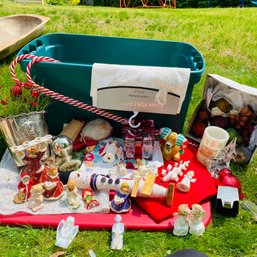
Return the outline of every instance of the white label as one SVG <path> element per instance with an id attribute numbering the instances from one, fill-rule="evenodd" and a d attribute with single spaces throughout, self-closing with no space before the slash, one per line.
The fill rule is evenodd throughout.
<path id="1" fill-rule="evenodd" d="M 178 109 L 180 97 L 178 95 L 167 92 L 166 105 L 160 105 L 156 100 L 157 89 L 152 89 L 140 87 L 129 87 L 119 86 L 117 87 L 110 87 L 102 88 L 97 90 L 97 106 L 98 108 L 114 110 L 133 111 L 164 114 L 176 115 Z"/>

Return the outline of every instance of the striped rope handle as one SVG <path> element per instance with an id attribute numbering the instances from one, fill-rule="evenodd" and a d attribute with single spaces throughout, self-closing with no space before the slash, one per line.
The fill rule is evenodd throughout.
<path id="1" fill-rule="evenodd" d="M 85 103 L 81 102 L 77 100 L 63 95 L 38 85 L 33 81 L 30 74 L 30 70 L 33 64 L 37 62 L 43 62 L 47 61 L 54 62 L 58 62 L 57 60 L 47 57 L 42 57 L 44 56 L 37 57 L 32 55 L 26 54 L 25 54 L 16 58 L 12 63 L 10 69 L 12 77 L 15 82 L 20 82 L 17 78 L 14 71 L 15 67 L 20 60 L 29 58 L 32 59 L 29 63 L 26 70 L 26 73 L 28 81 L 32 84 L 32 87 L 38 90 L 43 94 L 48 96 L 54 99 L 68 104 L 79 108 L 96 114 L 123 124 L 127 124 L 128 120 L 119 116 L 103 110 Z"/>
<path id="2" fill-rule="evenodd" d="M 15 68 L 18 62 L 24 59 L 28 59 L 32 58 L 31 59 L 35 58 L 35 56 L 29 54 L 25 54 L 23 55 L 22 55 L 14 59 L 15 60 L 11 63 L 10 68 L 11 75 L 13 79 L 16 83 L 19 83 L 20 82 L 19 79 L 18 80 L 15 74 Z"/>

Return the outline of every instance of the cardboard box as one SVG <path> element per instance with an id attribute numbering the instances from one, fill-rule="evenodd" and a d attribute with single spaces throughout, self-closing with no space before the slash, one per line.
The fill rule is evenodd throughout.
<path id="1" fill-rule="evenodd" d="M 204 130 L 203 124 L 205 124 L 207 126 L 213 125 L 221 127 L 227 130 L 229 129 L 229 133 L 231 136 L 237 132 L 238 142 L 240 143 L 237 148 L 242 147 L 238 150 L 243 150 L 243 153 L 249 158 L 243 163 L 249 163 L 252 159 L 256 150 L 257 140 L 257 89 L 241 84 L 221 76 L 214 74 L 207 74 L 203 95 L 203 99 L 197 107 L 192 116 L 185 136 L 200 144 L 201 138 L 200 134 L 202 134 Z M 248 111 L 248 117 L 246 117 L 243 111 L 243 107 L 246 107 L 252 113 L 251 117 Z M 219 112 L 220 108 L 226 110 L 226 114 Z M 220 107 L 219 110 L 215 107 Z M 206 119 L 206 113 L 208 114 Z M 199 122 L 203 123 L 199 125 Z M 213 118 L 214 117 L 220 117 L 218 118 Z M 242 121 L 243 119 L 247 121 Z"/>

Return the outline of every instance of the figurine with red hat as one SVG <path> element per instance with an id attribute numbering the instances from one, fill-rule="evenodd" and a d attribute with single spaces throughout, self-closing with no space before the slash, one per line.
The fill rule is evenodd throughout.
<path id="1" fill-rule="evenodd" d="M 29 147 L 25 149 L 25 156 L 23 159 L 24 163 L 25 161 L 25 166 L 22 168 L 21 173 L 29 176 L 32 181 L 33 179 L 34 184 L 42 183 L 41 182 L 41 178 L 46 171 L 47 167 L 41 163 L 41 160 L 48 146 L 44 143 L 42 143 L 38 145 L 37 144 L 30 146 Z"/>
<path id="2" fill-rule="evenodd" d="M 79 136 L 75 141 L 73 145 L 74 152 L 75 151 L 79 151 L 83 150 L 85 153 L 90 152 L 92 152 L 95 148 L 99 141 L 106 139 L 111 136 L 112 128 L 109 122 L 103 119 L 99 118 L 98 118 L 87 123 L 82 130 Z"/>
<path id="3" fill-rule="evenodd" d="M 20 203 L 28 201 L 28 200 L 31 196 L 30 189 L 31 191 L 31 188 L 34 184 L 35 183 L 31 180 L 29 175 L 24 173 L 20 175 L 20 180 L 21 180 L 18 185 L 18 188 L 19 192 L 14 195 L 13 201 L 16 203 Z"/>
<path id="4" fill-rule="evenodd" d="M 64 188 L 62 183 L 59 178 L 58 171 L 58 167 L 54 165 L 53 165 L 49 167 L 45 175 L 44 179 L 43 188 L 44 186 L 44 191 L 43 195 L 45 200 L 56 200 L 60 198 L 63 194 L 64 192 Z"/>

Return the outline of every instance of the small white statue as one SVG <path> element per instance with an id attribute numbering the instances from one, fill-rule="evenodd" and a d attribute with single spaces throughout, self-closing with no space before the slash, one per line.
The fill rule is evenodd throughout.
<path id="1" fill-rule="evenodd" d="M 122 219 L 121 215 L 117 214 L 115 217 L 115 222 L 112 227 L 112 234 L 111 249 L 115 249 L 119 250 L 123 248 L 123 239 L 124 229 L 124 225 L 125 224 L 121 223 Z"/>
<path id="2" fill-rule="evenodd" d="M 162 176 L 166 176 L 168 171 L 166 170 L 168 169 L 162 169 L 161 174 Z"/>
<path id="3" fill-rule="evenodd" d="M 186 161 L 185 160 L 184 164 L 187 169 L 190 163 L 190 160 Z"/>
<path id="4" fill-rule="evenodd" d="M 69 216 L 66 220 L 66 222 L 64 219 L 60 221 L 57 228 L 56 241 L 55 245 L 66 249 L 75 237 L 77 235 L 79 227 L 78 226 L 77 224 L 75 227 L 75 219 L 71 216 Z"/>
<path id="5" fill-rule="evenodd" d="M 184 161 L 186 162 L 180 161 L 179 168 L 180 166 L 181 170 L 185 171 L 188 167 L 190 162 L 191 161 Z"/>
<path id="6" fill-rule="evenodd" d="M 189 227 L 188 220 L 188 216 L 190 213 L 191 212 L 187 204 L 182 204 L 178 206 L 178 212 L 176 213 L 174 213 L 174 215 L 176 218 L 174 222 L 174 225 L 173 234 L 177 236 L 184 236 L 188 234 Z"/>
<path id="7" fill-rule="evenodd" d="M 182 170 L 180 166 L 179 167 L 177 163 L 176 163 L 172 171 L 177 173 L 178 176 L 182 176 L 183 174 Z"/>
<path id="8" fill-rule="evenodd" d="M 178 175 L 175 171 L 171 170 L 173 171 L 168 172 L 167 175 L 165 175 L 162 179 L 163 182 L 171 181 L 172 180 L 177 182 L 179 180 Z"/>
<path id="9" fill-rule="evenodd" d="M 170 171 L 171 171 L 173 166 L 170 164 L 167 165 L 167 170 Z"/>
<path id="10" fill-rule="evenodd" d="M 76 180 L 72 179 L 69 179 L 67 184 L 66 193 L 66 200 L 69 206 L 73 209 L 79 208 L 81 204 L 81 199 L 77 192 Z"/>
<path id="11" fill-rule="evenodd" d="M 37 184 L 37 185 L 32 186 L 31 191 L 31 197 L 28 202 L 28 208 L 29 208 L 34 212 L 35 212 L 40 209 L 43 208 L 44 204 L 43 203 L 44 198 L 43 195 L 44 190 L 42 185 L 41 184 Z"/>
<path id="12" fill-rule="evenodd" d="M 183 175 L 182 171 L 180 171 L 182 170 L 178 167 L 177 162 L 173 168 L 172 169 L 172 165 L 169 164 L 167 167 L 168 172 L 162 179 L 163 182 L 171 181 L 172 180 L 176 182 L 179 180 L 178 175 Z"/>
<path id="13" fill-rule="evenodd" d="M 127 175 L 127 171 L 126 164 L 122 163 L 121 163 L 118 165 L 119 169 L 119 174 L 122 176 L 126 176 Z"/>
<path id="14" fill-rule="evenodd" d="M 186 175 L 184 175 L 184 177 L 181 182 L 177 183 L 176 186 L 177 189 L 183 192 L 188 192 L 190 189 L 190 184 L 191 182 L 195 182 L 196 180 L 194 177 L 193 179 L 194 175 L 194 171 L 188 171 Z"/>
<path id="15" fill-rule="evenodd" d="M 145 179 L 146 177 L 149 173 L 149 169 L 146 165 L 146 160 L 144 159 L 136 159 L 136 164 L 137 170 L 139 174 L 142 179 Z"/>
<path id="16" fill-rule="evenodd" d="M 194 235 L 201 236 L 205 231 L 205 226 L 203 222 L 202 221 L 206 214 L 205 210 L 203 210 L 202 206 L 198 204 L 193 204 L 192 207 L 191 214 L 189 218 L 189 233 Z"/>

